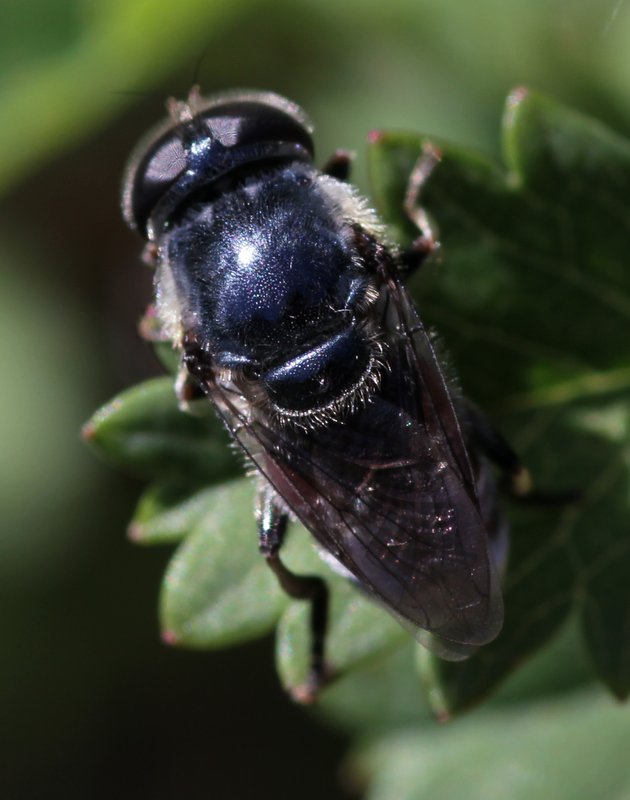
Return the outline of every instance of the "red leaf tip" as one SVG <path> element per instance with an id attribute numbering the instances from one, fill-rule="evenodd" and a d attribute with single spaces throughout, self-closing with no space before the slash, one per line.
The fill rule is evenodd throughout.
<path id="1" fill-rule="evenodd" d="M 509 94 L 507 100 L 507 106 L 508 110 L 512 110 L 526 99 L 529 94 L 529 89 L 524 86 L 520 86 L 514 88 Z"/>
<path id="2" fill-rule="evenodd" d="M 128 525 L 127 531 L 127 536 L 130 541 L 134 542 L 138 542 L 142 541 L 143 537 L 143 526 L 139 523 L 133 522 Z"/>
<path id="3" fill-rule="evenodd" d="M 89 442 L 94 438 L 95 434 L 95 426 L 91 420 L 85 423 L 81 429 L 81 436 L 84 441 Z"/>
<path id="4" fill-rule="evenodd" d="M 161 638 L 163 643 L 169 646 L 174 646 L 178 644 L 179 638 L 176 633 L 170 630 L 163 630 L 161 633 Z"/>

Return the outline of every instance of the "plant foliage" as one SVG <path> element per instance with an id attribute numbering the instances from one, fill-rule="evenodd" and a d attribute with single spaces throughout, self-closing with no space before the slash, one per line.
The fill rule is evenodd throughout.
<path id="1" fill-rule="evenodd" d="M 428 691 L 429 705 L 442 719 L 470 707 L 493 692 L 519 664 L 540 665 L 546 654 L 530 658 L 573 620 L 597 675 L 618 699 L 630 691 L 630 537 L 628 527 L 630 444 L 629 366 L 630 280 L 626 262 L 630 215 L 630 143 L 601 125 L 537 94 L 519 88 L 508 99 L 503 128 L 504 164 L 416 134 L 383 133 L 373 137 L 368 158 L 375 201 L 399 240 L 414 235 L 401 210 L 408 175 L 424 147 L 438 148 L 442 158 L 424 188 L 422 203 L 438 227 L 442 261 L 420 272 L 412 287 L 422 316 L 437 329 L 467 395 L 488 411 L 518 450 L 542 493 L 575 492 L 576 502 L 552 505 L 511 505 L 512 551 L 505 581 L 506 621 L 498 639 L 461 664 L 444 662 L 416 646 L 388 615 L 332 572 L 315 554 L 309 534 L 294 525 L 285 554 L 291 569 L 324 574 L 333 591 L 329 655 L 343 677 L 323 693 L 321 712 L 349 727 L 382 736 L 355 758 L 373 780 L 371 797 L 449 796 L 444 779 L 456 757 L 481 762 L 484 749 L 494 752 L 507 736 L 516 750 L 540 721 L 549 754 L 558 751 L 561 721 L 577 714 L 567 699 L 546 703 L 544 686 L 538 685 L 538 707 L 494 712 L 486 739 L 463 727 L 454 750 L 426 744 L 419 726 L 427 716 L 418 697 L 413 661 Z M 303 682 L 307 667 L 307 609 L 283 597 L 258 555 L 252 511 L 254 493 L 247 478 L 234 479 L 238 466 L 217 423 L 206 414 L 187 418 L 177 410 L 170 376 L 129 390 L 99 411 L 86 426 L 87 438 L 114 463 L 145 475 L 154 481 L 139 503 L 129 531 L 142 544 L 179 542 L 162 586 L 161 617 L 166 641 L 193 647 L 219 647 L 260 635 L 277 625 L 277 668 L 289 690 Z M 576 668 L 579 636 L 574 635 L 568 659 L 548 662 L 545 675 L 556 687 L 587 680 L 585 669 Z M 623 729 L 613 708 L 584 694 L 592 724 L 611 724 L 611 748 Z M 580 753 L 579 726 L 589 730 L 590 722 L 577 722 L 570 747 Z M 383 731 L 415 721 L 415 726 L 395 737 Z M 498 769 L 477 786 L 480 795 L 501 774 Z M 608 797 L 616 797 L 623 780 L 612 775 Z M 567 670 L 551 677 L 554 662 Z M 549 644 L 548 653 L 558 653 L 561 645 Z"/>

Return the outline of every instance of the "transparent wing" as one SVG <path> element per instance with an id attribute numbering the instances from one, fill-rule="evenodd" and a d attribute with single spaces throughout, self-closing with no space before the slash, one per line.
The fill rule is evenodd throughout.
<path id="1" fill-rule="evenodd" d="M 450 395 L 430 341 L 403 286 L 392 280 L 380 300 L 387 341 L 387 363 L 380 389 L 366 406 L 337 422 L 305 431 L 274 425 L 257 410 L 251 411 L 233 386 L 219 382 L 205 387 L 238 443 L 295 514 L 329 552 L 408 627 L 419 629 L 417 638 L 444 657 L 461 658 L 496 636 L 502 624 L 502 601 L 496 573 L 488 549 L 488 536 L 480 515 L 472 471 Z"/>

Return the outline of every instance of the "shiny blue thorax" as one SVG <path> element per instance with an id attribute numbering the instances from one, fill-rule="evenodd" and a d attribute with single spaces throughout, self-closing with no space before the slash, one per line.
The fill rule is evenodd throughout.
<path id="1" fill-rule="evenodd" d="M 335 204 L 318 179 L 319 173 L 308 164 L 294 164 L 248 176 L 212 196 L 201 197 L 184 209 L 173 222 L 167 240 L 168 260 L 175 278 L 178 294 L 186 299 L 187 327 L 194 330 L 220 368 L 244 368 L 267 383 L 267 388 L 281 394 L 291 393 L 293 405 L 298 401 L 297 394 L 304 393 L 304 402 L 313 402 L 313 393 L 323 392 L 321 377 L 323 372 L 338 385 L 353 382 L 365 370 L 370 356 L 365 343 L 356 330 L 355 308 L 363 294 L 367 276 L 355 250 L 349 225 L 335 213 Z"/>

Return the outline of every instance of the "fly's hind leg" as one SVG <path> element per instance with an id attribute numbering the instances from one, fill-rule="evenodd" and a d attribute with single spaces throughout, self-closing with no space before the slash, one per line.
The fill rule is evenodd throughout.
<path id="1" fill-rule="evenodd" d="M 530 473 L 523 465 L 518 456 L 503 436 L 477 407 L 468 400 L 464 400 L 465 409 L 464 414 L 468 423 L 469 433 L 478 449 L 505 475 L 507 492 L 517 499 L 528 497 L 532 492 L 532 481 Z"/>
<path id="2" fill-rule="evenodd" d="M 503 487 L 512 498 L 528 505 L 543 506 L 562 506 L 580 501 L 583 492 L 573 490 L 561 491 L 548 491 L 535 488 L 529 471 L 522 463 L 517 455 L 502 435 L 472 402 L 465 400 L 464 417 L 468 422 L 469 435 L 476 446 L 504 475 Z"/>
<path id="3" fill-rule="evenodd" d="M 275 575 L 282 589 L 292 598 L 310 602 L 310 622 L 311 644 L 309 677 L 304 685 L 293 689 L 293 698 L 303 703 L 311 703 L 315 701 L 320 690 L 328 678 L 325 660 L 325 641 L 328 619 L 328 589 L 323 579 L 317 576 L 308 576 L 296 575 L 286 567 L 280 558 L 279 553 L 285 537 L 288 519 L 287 515 L 278 505 L 274 491 L 266 485 L 259 491 L 257 514 L 260 552 Z"/>

